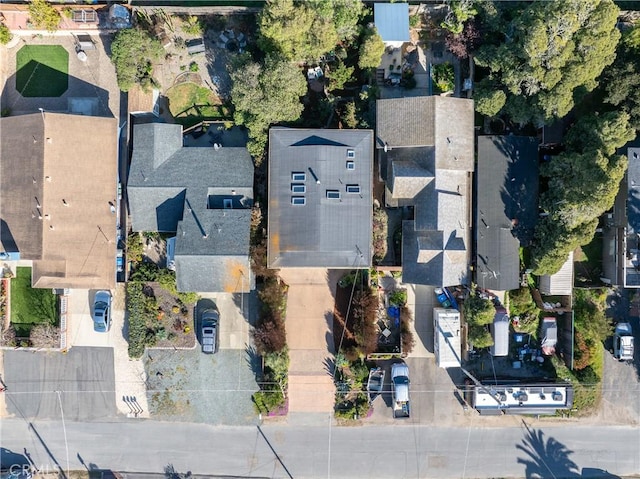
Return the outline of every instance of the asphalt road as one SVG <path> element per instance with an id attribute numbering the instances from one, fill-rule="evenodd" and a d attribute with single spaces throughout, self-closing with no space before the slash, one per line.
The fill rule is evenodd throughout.
<path id="1" fill-rule="evenodd" d="M 6 398 L 8 414 L 27 419 L 48 419 L 64 417 L 68 420 L 93 420 L 116 416 L 114 365 L 113 348 L 74 347 L 65 354 L 58 351 L 40 352 L 21 350 L 4 350 L 4 380 L 7 385 Z"/>
<path id="2" fill-rule="evenodd" d="M 568 426 L 537 429 L 525 426 L 510 428 L 442 428 L 411 426 L 345 427 L 341 428 L 271 425 L 239 427 L 213 427 L 209 425 L 133 420 L 104 423 L 84 423 L 66 422 L 66 442 L 62 421 L 40 421 L 33 425 L 21 419 L 7 419 L 2 422 L 0 431 L 3 447 L 12 452 L 26 452 L 39 468 L 52 470 L 57 462 L 62 468 L 79 469 L 83 463 L 96 468 L 135 472 L 161 472 L 170 464 L 176 471 L 237 477 L 316 478 L 444 478 L 493 477 L 579 477 L 586 470 L 605 470 L 618 475 L 631 475 L 640 471 L 640 429 L 629 427 L 604 427 Z"/>

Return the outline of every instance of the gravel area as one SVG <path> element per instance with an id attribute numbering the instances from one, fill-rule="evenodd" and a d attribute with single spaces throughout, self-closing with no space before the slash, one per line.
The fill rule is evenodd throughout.
<path id="1" fill-rule="evenodd" d="M 257 418 L 252 404 L 251 395 L 258 390 L 251 364 L 255 364 L 255 357 L 242 350 L 221 350 L 215 355 L 205 355 L 199 350 L 182 351 L 151 349 L 145 356 L 145 370 L 147 377 L 147 394 L 151 417 L 157 419 L 184 422 L 200 422 L 218 425 L 244 425 L 255 424 Z"/>

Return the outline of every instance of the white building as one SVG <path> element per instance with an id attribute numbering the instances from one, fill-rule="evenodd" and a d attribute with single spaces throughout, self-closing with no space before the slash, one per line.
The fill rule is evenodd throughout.
<path id="1" fill-rule="evenodd" d="M 460 333 L 460 312 L 454 309 L 434 308 L 433 312 L 434 324 L 434 349 L 437 365 L 443 368 L 460 367 L 461 344 Z"/>

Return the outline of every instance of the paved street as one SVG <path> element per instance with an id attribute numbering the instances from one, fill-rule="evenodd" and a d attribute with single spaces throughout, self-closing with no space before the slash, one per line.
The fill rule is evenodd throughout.
<path id="1" fill-rule="evenodd" d="M 63 412 L 67 420 L 94 420 L 115 417 L 116 410 L 114 390 L 115 386 L 113 366 L 113 348 L 74 347 L 65 354 L 59 351 L 39 352 L 20 350 L 4 350 L 4 380 L 7 385 L 7 390 L 4 394 L 8 413 L 16 417 L 28 419 L 60 418 Z"/>
<path id="2" fill-rule="evenodd" d="M 605 470 L 618 475 L 629 475 L 640 471 L 640 429 L 628 427 L 545 427 L 527 426 L 508 428 L 448 428 L 408 426 L 355 427 L 350 428 L 261 426 L 264 437 L 256 427 L 233 427 L 217 428 L 200 424 L 167 423 L 152 421 L 127 421 L 104 423 L 66 423 L 67 449 L 60 421 L 38 422 L 31 426 L 21 419 L 9 419 L 2 422 L 2 445 L 9 450 L 22 453 L 25 447 L 36 465 L 52 468 L 56 462 L 66 469 L 68 457 L 70 469 L 82 468 L 78 458 L 99 468 L 111 468 L 115 470 L 160 472 L 170 463 L 177 471 L 238 477 L 311 478 L 454 478 L 479 477 L 578 477 L 585 468 Z"/>

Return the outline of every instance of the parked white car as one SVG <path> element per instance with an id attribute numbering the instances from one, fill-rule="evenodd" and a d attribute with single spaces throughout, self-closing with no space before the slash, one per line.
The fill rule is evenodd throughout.
<path id="1" fill-rule="evenodd" d="M 621 361 L 632 361 L 634 357 L 634 339 L 631 324 L 629 323 L 618 323 L 615 328 L 613 343 L 614 351 L 614 357 Z"/>

